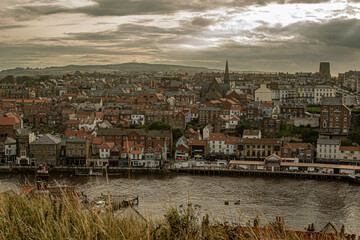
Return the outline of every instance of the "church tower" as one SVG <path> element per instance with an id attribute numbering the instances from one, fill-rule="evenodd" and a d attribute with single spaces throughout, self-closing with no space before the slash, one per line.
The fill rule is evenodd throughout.
<path id="1" fill-rule="evenodd" d="M 228 60 L 226 60 L 226 64 L 224 78 L 224 83 L 228 86 L 226 87 L 230 88 L 230 84 L 229 71 L 228 64 Z"/>

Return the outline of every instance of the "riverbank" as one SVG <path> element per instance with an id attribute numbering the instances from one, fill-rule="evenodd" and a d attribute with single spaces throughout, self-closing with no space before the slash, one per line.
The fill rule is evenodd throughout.
<path id="1" fill-rule="evenodd" d="M 282 178 L 305 179 L 319 180 L 340 181 L 351 181 L 350 176 L 345 174 L 322 173 L 312 172 L 301 172 L 279 171 L 244 170 L 216 168 L 171 168 L 167 169 L 153 168 L 129 168 L 107 167 L 109 168 L 99 167 L 94 168 L 86 167 L 53 167 L 48 169 L 50 173 L 62 173 L 75 174 L 80 171 L 83 172 L 90 172 L 90 168 L 95 172 L 105 174 L 106 170 L 109 175 L 140 174 L 185 174 L 208 175 L 233 176 L 243 176 L 273 178 Z M 4 167 L 0 167 L 0 173 L 28 173 L 35 173 L 37 169 L 36 167 Z M 82 174 L 82 176 L 86 176 L 86 174 Z"/>
<path id="2" fill-rule="evenodd" d="M 253 223 L 249 223 L 244 226 L 237 226 L 222 222 L 215 222 L 206 215 L 200 218 L 190 203 L 182 212 L 176 208 L 169 208 L 162 219 L 155 221 L 144 217 L 136 211 L 129 208 L 120 212 L 114 212 L 111 208 L 100 211 L 82 204 L 64 199 L 55 201 L 47 195 L 42 195 L 30 199 L 11 193 L 2 193 L 0 197 L 0 239 L 7 239 L 320 239 L 347 239 L 344 230 L 333 229 L 333 225 L 326 225 L 323 229 L 316 230 L 312 225 L 305 231 L 291 230 L 287 228 L 283 218 L 277 216 L 275 222 L 260 223 L 259 218 L 255 218 Z"/>

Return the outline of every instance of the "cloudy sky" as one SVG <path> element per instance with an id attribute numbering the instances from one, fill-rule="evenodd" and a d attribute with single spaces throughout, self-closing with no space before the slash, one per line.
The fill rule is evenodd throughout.
<path id="1" fill-rule="evenodd" d="M 35 67 L 58 66 L 73 64 L 108 64 L 130 62 L 164 63 L 217 68 L 223 68 L 225 60 L 229 59 L 230 69 L 295 72 L 300 71 L 318 71 L 319 61 L 330 61 L 332 75 L 351 69 L 360 69 L 360 0 L 190 0 L 35 0 L 0 0 L 0 69 L 19 67 Z"/>

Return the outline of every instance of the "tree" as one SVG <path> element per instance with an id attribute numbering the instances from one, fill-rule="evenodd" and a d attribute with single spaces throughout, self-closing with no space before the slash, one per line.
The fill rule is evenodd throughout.
<path id="1" fill-rule="evenodd" d="M 237 125 L 235 131 L 236 136 L 238 136 L 242 135 L 244 130 L 247 129 L 258 129 L 258 126 L 257 126 L 250 124 L 239 124 L 241 125 Z"/>
<path id="2" fill-rule="evenodd" d="M 347 138 L 341 141 L 341 146 L 353 146 L 353 141 L 351 141 L 351 140 Z"/>
<path id="3" fill-rule="evenodd" d="M 15 77 L 11 75 L 7 75 L 7 76 L 3 78 L 1 82 L 6 83 L 13 83 L 15 78 L 13 78 Z"/>
<path id="4" fill-rule="evenodd" d="M 318 132 L 315 130 L 311 128 L 303 128 L 303 131 L 301 133 L 301 138 L 303 142 L 308 142 L 314 144 L 316 144 L 317 140 L 319 136 L 319 132 Z"/>
<path id="5" fill-rule="evenodd" d="M 41 76 L 40 76 L 39 80 L 42 81 L 46 81 L 52 78 L 51 77 L 50 75 L 43 75 Z"/>
<path id="6" fill-rule="evenodd" d="M 176 128 L 172 130 L 173 138 L 173 142 L 175 143 L 179 138 L 183 136 L 184 133 L 182 129 L 178 128 Z"/>
<path id="7" fill-rule="evenodd" d="M 170 130 L 172 129 L 170 125 L 166 123 L 159 121 L 155 121 L 151 123 L 149 127 L 149 130 Z"/>
<path id="8" fill-rule="evenodd" d="M 137 129 L 146 129 L 147 127 L 147 125 L 145 124 L 141 125 L 137 125 L 136 128 Z"/>

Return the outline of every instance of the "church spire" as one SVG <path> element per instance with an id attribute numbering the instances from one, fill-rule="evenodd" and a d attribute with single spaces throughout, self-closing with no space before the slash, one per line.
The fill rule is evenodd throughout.
<path id="1" fill-rule="evenodd" d="M 224 78 L 224 83 L 228 85 L 228 86 L 230 85 L 229 72 L 228 64 L 228 60 L 226 60 L 226 64 Z"/>

